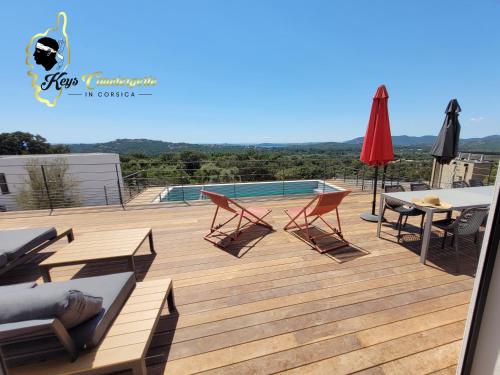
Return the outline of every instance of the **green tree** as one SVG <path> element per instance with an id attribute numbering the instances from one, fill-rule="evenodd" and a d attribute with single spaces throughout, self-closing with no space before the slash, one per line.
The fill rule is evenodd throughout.
<path id="1" fill-rule="evenodd" d="M 187 150 L 186 151 L 182 151 L 180 154 L 180 159 L 183 165 L 182 168 L 186 170 L 186 172 L 190 175 L 194 175 L 201 165 L 201 159 L 202 161 L 203 154 L 197 151 L 193 151 Z"/>
<path id="2" fill-rule="evenodd" d="M 197 171 L 195 175 L 198 183 L 215 183 L 232 182 L 238 179 L 238 168 L 234 167 L 228 168 L 218 167 L 214 162 L 209 162 L 203 164 Z"/>
<path id="3" fill-rule="evenodd" d="M 19 206 L 26 210 L 56 208 L 73 207 L 81 205 L 80 198 L 76 189 L 79 184 L 68 175 L 68 166 L 64 159 L 57 159 L 47 165 L 41 165 L 36 159 L 31 159 L 27 164 L 25 168 L 28 175 L 24 188 L 16 195 L 16 201 Z"/>
<path id="4" fill-rule="evenodd" d="M 19 132 L 5 133 L 0 133 L 0 155 L 13 155 L 36 154 L 65 153 L 69 152 L 69 148 L 64 145 L 50 145 L 45 138 L 39 135 L 34 135 L 30 133 L 17 131 Z"/>

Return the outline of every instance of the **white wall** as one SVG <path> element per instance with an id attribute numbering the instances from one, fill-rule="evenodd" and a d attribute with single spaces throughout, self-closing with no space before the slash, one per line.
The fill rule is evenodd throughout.
<path id="1" fill-rule="evenodd" d="M 122 189 L 123 183 L 121 173 L 119 154 L 91 153 L 89 154 L 69 154 L 10 156 L 0 157 L 0 173 L 4 173 L 9 187 L 10 194 L 0 195 L 0 204 L 10 210 L 22 209 L 17 204 L 15 198 L 17 193 L 27 186 L 29 179 L 25 167 L 30 159 L 36 159 L 38 164 L 51 164 L 57 159 L 64 159 L 68 166 L 68 170 L 67 175 L 78 185 L 75 189 L 81 200 L 81 205 L 87 206 L 94 205 L 106 205 L 106 199 L 104 191 L 105 186 L 108 194 L 108 204 L 119 204 L 118 186 L 116 169 L 115 165 L 118 165 L 118 175 Z"/>

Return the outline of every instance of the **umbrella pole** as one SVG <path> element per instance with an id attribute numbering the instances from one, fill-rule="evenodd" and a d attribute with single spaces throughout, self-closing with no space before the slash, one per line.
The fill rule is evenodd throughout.
<path id="1" fill-rule="evenodd" d="M 387 169 L 388 165 L 386 164 L 385 166 L 384 164 L 383 173 L 381 187 L 383 189 L 384 189 L 386 181 Z"/>
<path id="2" fill-rule="evenodd" d="M 379 216 L 375 214 L 376 202 L 377 187 L 378 181 L 378 171 L 379 167 L 377 166 L 376 165 L 375 170 L 373 184 L 373 195 L 372 208 L 371 212 L 362 213 L 360 216 L 363 219 L 367 221 L 374 222 L 378 222 L 379 218 Z"/>
<path id="3" fill-rule="evenodd" d="M 376 199 L 377 190 L 378 176 L 378 164 L 375 168 L 374 183 L 373 195 L 372 208 L 372 215 L 375 215 Z"/>

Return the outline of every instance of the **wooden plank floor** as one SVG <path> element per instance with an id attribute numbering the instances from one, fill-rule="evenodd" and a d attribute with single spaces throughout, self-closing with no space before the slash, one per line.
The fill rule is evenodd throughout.
<path id="1" fill-rule="evenodd" d="M 131 199 L 128 203 L 128 205 L 137 205 L 152 204 L 154 201 L 159 199 L 159 195 L 165 190 L 165 187 L 149 187 L 140 193 L 135 197 Z"/>
<path id="2" fill-rule="evenodd" d="M 150 255 L 147 243 L 138 251 L 136 264 L 140 279 L 151 280 L 168 277 L 173 279 L 179 314 L 169 316 L 165 310 L 148 352 L 148 372 L 152 374 L 263 374 L 283 372 L 302 374 L 441 374 L 452 373 L 458 357 L 476 264 L 473 241 L 465 242 L 460 274 L 455 272 L 454 256 L 449 248 L 441 251 L 439 233 L 432 239 L 429 265 L 419 264 L 417 218 L 410 219 L 402 244 L 397 244 L 390 223 L 384 224 L 382 240 L 375 237 L 376 225 L 360 220 L 359 213 L 369 210 L 371 195 L 357 192 L 346 198 L 340 209 L 343 231 L 352 246 L 330 255 L 320 255 L 295 236 L 281 230 L 287 220 L 282 208 L 304 204 L 304 199 L 259 200 L 253 204 L 273 208 L 269 221 L 277 229 L 270 233 L 265 228 L 257 228 L 245 234 L 225 250 L 217 248 L 202 239 L 210 223 L 214 206 L 179 204 L 169 208 L 87 210 L 81 209 L 56 212 L 51 216 L 33 216 L 22 214 L 0 214 L 0 227 L 33 226 L 74 226 L 76 241 L 80 234 L 95 231 L 151 226 L 153 231 L 157 256 Z M 127 270 L 126 262 L 107 262 L 99 265 L 61 267 L 51 271 L 54 281 Z M 2 284 L 41 279 L 35 264 L 65 244 L 60 242 L 0 278 Z M 396 220 L 395 216 L 388 213 L 388 220 Z"/>

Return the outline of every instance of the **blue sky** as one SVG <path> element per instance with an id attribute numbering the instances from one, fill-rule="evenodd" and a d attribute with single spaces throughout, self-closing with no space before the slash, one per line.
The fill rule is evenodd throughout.
<path id="1" fill-rule="evenodd" d="M 380 83 L 388 87 L 392 134 L 414 135 L 437 134 L 444 118 L 443 112 L 449 99 L 457 97 L 461 106 L 462 137 L 474 137 L 500 133 L 500 0 L 471 1 L 331 0 L 201 0 L 155 1 L 51 1 L 11 1 L 3 4 L 3 45 L 0 50 L 2 78 L 0 131 L 22 130 L 43 135 L 51 142 L 86 142 L 107 141 L 119 138 L 146 138 L 177 142 L 215 143 L 340 141 L 364 135 L 373 94 Z M 75 75 L 101 70 L 108 76 L 155 76 L 159 85 L 151 91 L 154 95 L 123 99 L 92 99 L 64 95 L 55 108 L 48 108 L 34 100 L 24 60 L 24 49 L 31 36 L 53 24 L 57 11 L 67 11 L 72 63 L 68 71 Z"/>

